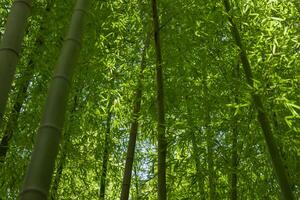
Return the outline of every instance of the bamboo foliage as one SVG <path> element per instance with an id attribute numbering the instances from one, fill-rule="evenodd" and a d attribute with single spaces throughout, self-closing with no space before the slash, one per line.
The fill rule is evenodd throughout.
<path id="1" fill-rule="evenodd" d="M 291 200 L 295 199 L 293 195 L 287 175 L 280 155 L 274 138 L 269 119 L 260 96 L 253 90 L 252 95 L 253 102 L 256 107 L 258 114 L 258 120 L 261 126 L 264 136 L 266 144 L 268 148 L 275 173 L 276 173 L 283 197 L 287 200 Z M 240 50 L 240 58 L 242 62 L 248 85 L 253 89 L 254 89 L 254 83 L 251 66 L 245 49 L 242 43 L 242 40 L 238 29 L 230 15 L 230 9 L 231 11 L 229 0 L 224 0 L 224 6 L 229 16 L 229 19 L 231 26 L 232 35 L 236 43 Z"/>
<path id="2" fill-rule="evenodd" d="M 31 0 L 15 0 L 14 2 L 7 20 L 5 32 L 0 46 L 0 125 L 2 120 L 6 105 L 13 78 L 18 60 L 19 60 L 19 56 L 21 48 L 23 37 L 25 30 L 27 19 L 30 13 L 31 7 Z"/>
<path id="3" fill-rule="evenodd" d="M 60 136 L 64 121 L 64 117 L 68 94 L 68 92 L 72 78 L 72 73 L 80 48 L 84 22 L 84 17 L 87 11 L 88 1 L 86 0 L 78 0 L 76 4 L 70 25 L 69 31 L 63 45 L 54 76 L 49 89 L 47 101 L 45 105 L 44 112 L 40 127 L 39 129 L 36 143 L 28 169 L 20 196 L 20 199 L 24 200 L 47 199 L 49 189 L 55 161 L 57 154 Z"/>
<path id="4" fill-rule="evenodd" d="M 32 1 L 33 15 L 28 20 L 22 53 L 15 75 L 0 130 L 0 156 L 6 154 L 0 162 L 0 200 L 29 199 L 98 199 L 146 200 L 167 199 L 195 200 L 241 199 L 282 199 L 275 168 L 283 168 L 277 163 L 273 164 L 264 135 L 273 134 L 276 140 L 272 146 L 277 148 L 287 175 L 288 186 L 297 200 L 300 194 L 299 91 L 300 42 L 298 1 L 290 1 L 237 1 L 229 0 L 233 7 L 224 10 L 223 1 L 191 1 L 174 0 L 158 1 L 136 0 L 128 1 L 120 0 L 106 1 L 90 0 L 88 25 L 84 30 L 84 44 L 80 50 L 80 64 L 75 67 L 75 56 L 65 50 L 78 51 L 77 42 L 68 39 L 62 52 L 61 47 L 64 42 L 63 35 L 73 11 L 73 5 L 76 1 L 55 1 L 51 12 L 48 5 L 54 0 Z M 4 23 L 14 0 L 0 0 L 0 38 L 5 31 Z M 53 75 L 52 68 L 60 52 L 72 60 L 58 64 L 48 98 L 46 89 Z M 32 155 L 32 161 L 20 196 L 20 186 L 23 181 L 24 173 Z M 38 132 L 38 140 L 34 140 L 39 124 L 39 116 L 44 116 Z M 74 73 L 71 89 L 64 79 L 70 79 Z M 62 122 L 65 110 L 67 118 Z M 32 154 L 35 141 L 37 146 Z M 260 119 L 256 118 L 259 109 Z M 150 37 L 146 43 L 148 33 Z"/>

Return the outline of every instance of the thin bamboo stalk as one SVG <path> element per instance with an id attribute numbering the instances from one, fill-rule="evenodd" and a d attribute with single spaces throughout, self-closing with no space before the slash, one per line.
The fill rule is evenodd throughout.
<path id="1" fill-rule="evenodd" d="M 167 143 L 165 133 L 166 128 L 165 121 L 165 116 L 164 93 L 164 80 L 163 76 L 162 57 L 161 49 L 160 34 L 159 15 L 158 17 L 157 0 L 152 0 L 152 9 L 153 19 L 154 37 L 156 57 L 156 72 L 157 94 L 157 106 L 158 122 L 157 126 L 158 138 L 157 136 L 158 144 L 158 200 L 167 200 L 166 174 L 166 163 L 167 147 Z"/>
<path id="2" fill-rule="evenodd" d="M 127 154 L 123 179 L 121 196 L 120 200 L 128 200 L 132 173 L 132 168 L 134 159 L 135 149 L 139 123 L 138 122 L 139 114 L 141 106 L 142 92 L 142 86 L 143 72 L 146 66 L 146 52 L 148 48 L 150 41 L 150 34 L 148 33 L 142 53 L 142 58 L 141 62 L 140 71 L 137 88 L 135 92 L 135 96 L 133 112 L 133 117 L 131 125 L 129 142 L 128 143 Z"/>
<path id="3" fill-rule="evenodd" d="M 266 144 L 268 149 L 275 173 L 277 176 L 279 184 L 281 189 L 282 195 L 285 200 L 291 200 L 295 199 L 291 189 L 287 174 L 284 167 L 281 156 L 280 157 L 279 151 L 277 147 L 276 142 L 273 136 L 273 132 L 271 128 L 271 124 L 268 117 L 262 101 L 260 95 L 252 91 L 251 95 L 252 95 L 253 102 L 257 110 L 258 114 L 258 120 L 261 126 Z M 230 15 L 230 11 L 231 9 L 230 5 L 229 0 L 223 0 L 225 9 L 228 14 L 228 18 L 231 25 L 231 29 L 232 35 L 236 43 L 240 50 L 240 57 L 243 67 L 248 85 L 252 88 L 254 88 L 254 84 L 253 75 L 249 60 L 245 49 L 242 43 L 242 40 L 238 29 L 233 19 Z"/>

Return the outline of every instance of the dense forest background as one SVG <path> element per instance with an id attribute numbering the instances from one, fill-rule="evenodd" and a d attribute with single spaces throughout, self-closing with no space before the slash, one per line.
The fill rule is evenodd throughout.
<path id="1" fill-rule="evenodd" d="M 300 196 L 300 1 L 274 0 L 226 0 L 222 1 L 172 0 L 151 1 L 141 0 L 91 0 L 87 9 L 80 55 L 72 67 L 74 71 L 66 109 L 65 121 L 60 140 L 59 151 L 55 163 L 48 199 L 118 199 L 127 184 L 122 184 L 130 134 L 136 129 L 137 133 L 130 188 L 130 199 L 165 199 L 163 192 L 170 200 L 217 199 L 287 199 L 290 190 L 297 200 Z M 37 0 L 32 2 L 31 13 L 27 21 L 22 48 L 0 128 L 0 199 L 16 199 L 20 192 L 33 150 L 46 101 L 49 87 L 70 23 L 76 1 Z M 0 36 L 3 40 L 7 18 L 11 10 L 12 0 L 0 0 Z M 283 166 L 288 183 L 286 188 L 280 184 L 280 165 Z M 271 133 L 272 144 L 276 147 L 275 155 L 271 150 L 267 133 Z M 270 129 L 262 122 L 263 116 L 267 117 Z M 247 66 L 251 68 L 252 77 L 247 75 Z M 165 168 L 166 192 L 163 185 Z M 278 153 L 278 164 L 273 160 Z M 156 19 L 154 6 L 159 13 Z"/>

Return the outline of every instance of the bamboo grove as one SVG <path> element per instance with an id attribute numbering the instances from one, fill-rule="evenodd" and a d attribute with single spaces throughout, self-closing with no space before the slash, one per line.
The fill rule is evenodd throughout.
<path id="1" fill-rule="evenodd" d="M 60 1 L 56 0 L 1 0 L 0 6 L 0 200 L 13 199 L 31 200 L 52 199 L 150 200 L 219 199 L 274 199 L 295 200 L 300 198 L 300 7 L 299 1 L 273 0 L 219 0 L 207 1 L 185 0 L 142 0 L 138 1 L 110 0 L 103 1 L 89 0 Z"/>

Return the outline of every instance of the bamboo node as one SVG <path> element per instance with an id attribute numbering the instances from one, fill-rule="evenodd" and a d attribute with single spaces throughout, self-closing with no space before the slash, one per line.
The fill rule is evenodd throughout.
<path id="1" fill-rule="evenodd" d="M 64 75 L 55 75 L 54 74 L 53 79 L 60 79 L 65 80 L 70 86 L 70 81 L 68 77 Z"/>
<path id="2" fill-rule="evenodd" d="M 88 12 L 84 9 L 77 8 L 73 10 L 75 11 L 82 12 L 83 13 L 87 15 L 88 15 Z"/>
<path id="3" fill-rule="evenodd" d="M 33 7 L 31 5 L 31 1 L 28 2 L 28 0 L 15 0 L 14 4 L 15 2 L 15 4 L 19 3 L 23 3 L 24 4 L 29 8 Z"/>
<path id="4" fill-rule="evenodd" d="M 24 189 L 20 192 L 20 197 L 21 197 L 27 193 L 31 192 L 33 193 L 37 193 L 41 195 L 47 199 L 47 192 L 44 190 L 39 188 L 33 187 L 29 187 Z"/>
<path id="5" fill-rule="evenodd" d="M 74 38 L 68 37 L 63 41 L 67 42 L 65 41 L 72 41 L 76 43 L 78 46 L 79 44 L 80 49 L 81 48 L 81 44 L 80 40 Z"/>
<path id="6" fill-rule="evenodd" d="M 16 50 L 12 48 L 6 47 L 2 47 L 4 48 L 0 48 L 0 51 L 8 51 L 13 52 L 18 58 L 19 56 L 19 52 Z"/>
<path id="7" fill-rule="evenodd" d="M 59 127 L 53 124 L 47 123 L 43 124 L 39 127 L 39 131 L 40 130 L 44 128 L 49 128 L 53 129 L 57 132 L 60 133 L 62 129 Z"/>

